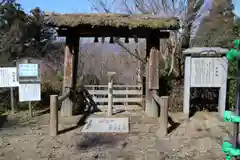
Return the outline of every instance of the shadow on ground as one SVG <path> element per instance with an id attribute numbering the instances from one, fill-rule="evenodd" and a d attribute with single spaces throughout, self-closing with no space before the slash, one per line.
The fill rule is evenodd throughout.
<path id="1" fill-rule="evenodd" d="M 84 125 L 86 121 L 87 118 L 92 114 L 96 112 L 102 111 L 100 110 L 99 110 L 97 106 L 89 92 L 82 86 L 78 92 L 78 101 L 80 98 L 80 102 L 77 103 L 81 105 L 78 105 L 78 109 L 75 111 L 75 115 L 78 114 L 82 114 L 82 115 L 78 122 L 75 126 L 59 131 L 59 134 L 62 134 L 76 129 Z"/>
<path id="2" fill-rule="evenodd" d="M 16 127 L 24 127 L 25 123 L 25 121 L 20 121 L 19 118 L 14 115 L 0 115 L 0 129 L 4 129 L 14 127 L 18 126 Z M 29 121 L 28 125 L 28 127 L 30 123 Z"/>
<path id="3" fill-rule="evenodd" d="M 89 134 L 85 134 L 83 139 L 78 143 L 77 148 L 80 150 L 86 150 L 92 148 L 96 148 L 101 146 L 102 147 L 112 148 L 116 147 L 119 143 L 120 142 L 124 142 L 126 138 L 126 135 L 120 134 L 101 134 L 93 133 Z M 120 143 L 124 146 L 121 147 L 124 147 L 128 144 L 126 143 Z"/>
<path id="4" fill-rule="evenodd" d="M 176 122 L 175 123 L 169 115 L 168 118 L 168 122 L 169 122 L 171 126 L 170 127 L 169 126 L 167 130 L 168 134 L 172 132 L 177 129 L 180 125 L 180 123 Z"/>
<path id="5" fill-rule="evenodd" d="M 7 115 L 1 115 L 0 118 L 0 128 L 2 128 L 7 121 Z"/>

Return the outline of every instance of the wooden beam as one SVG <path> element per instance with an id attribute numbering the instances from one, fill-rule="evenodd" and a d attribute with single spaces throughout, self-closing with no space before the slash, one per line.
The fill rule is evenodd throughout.
<path id="1" fill-rule="evenodd" d="M 152 94 L 153 98 L 158 102 L 161 108 L 160 123 L 160 127 L 157 131 L 156 133 L 158 138 L 161 138 L 167 135 L 168 133 L 168 112 L 169 98 L 168 96 L 164 96 L 160 97 L 157 95 L 155 91 L 153 91 Z"/>
<path id="2" fill-rule="evenodd" d="M 78 37 L 74 37 L 73 52 L 73 66 L 72 70 L 73 68 L 72 73 L 72 99 L 73 103 L 72 107 L 74 108 L 76 104 L 77 98 L 77 86 L 78 74 L 78 70 L 79 54 L 79 39 L 81 39 L 77 36 Z"/>
<path id="3" fill-rule="evenodd" d="M 152 32 L 148 38 L 147 37 L 146 45 L 147 43 L 146 54 L 147 63 L 146 68 L 146 76 L 145 93 L 145 110 L 146 114 L 150 117 L 154 117 L 155 118 L 159 116 L 159 106 L 152 96 L 150 92 L 151 92 L 150 87 L 149 89 L 149 84 L 151 79 L 148 78 L 151 76 L 149 72 L 150 64 L 149 58 L 150 56 L 151 49 L 159 50 L 160 46 L 160 40 L 155 33 L 156 32 Z M 151 71 L 155 73 L 157 72 L 155 71 Z"/>
<path id="4" fill-rule="evenodd" d="M 154 48 L 152 48 L 150 52 L 149 61 L 149 87 L 148 85 L 149 89 L 151 89 L 158 90 L 159 88 L 159 66 L 160 58 L 160 54 L 159 50 L 158 50 Z"/>
<path id="5" fill-rule="evenodd" d="M 75 28 L 59 28 L 57 31 L 58 35 L 61 36 L 66 37 L 70 33 L 76 35 L 77 35 L 80 37 L 121 37 L 136 38 L 134 37 L 141 38 L 147 38 L 153 31 L 157 37 L 164 39 L 162 38 L 169 38 L 170 34 L 169 35 L 169 31 L 153 30 L 149 28 L 143 29 L 138 29 L 120 28 L 102 27 L 95 27 L 87 26 L 89 27 Z"/>
<path id="6" fill-rule="evenodd" d="M 61 116 L 71 116 L 72 114 L 72 110 L 75 104 L 76 98 L 76 89 L 77 77 L 78 59 L 79 41 L 79 37 L 71 34 L 68 34 L 68 36 L 66 38 L 65 54 L 64 63 L 64 69 L 63 88 L 62 95 L 64 95 L 69 92 L 72 91 L 72 98 L 71 100 L 68 96 L 63 102 L 62 100 L 61 112 Z"/>
<path id="7" fill-rule="evenodd" d="M 69 37 L 67 37 L 66 41 L 67 41 L 66 43 L 64 55 L 64 70 L 63 85 L 65 87 L 71 87 L 72 85 L 72 60 L 73 56 L 71 52 L 72 52 L 71 47 L 72 47 L 69 43 L 68 45 L 69 39 Z"/>

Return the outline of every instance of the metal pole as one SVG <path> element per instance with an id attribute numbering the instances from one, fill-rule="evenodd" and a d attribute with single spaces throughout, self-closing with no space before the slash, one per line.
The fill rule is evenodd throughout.
<path id="1" fill-rule="evenodd" d="M 14 114 L 15 112 L 15 105 L 14 96 L 13 87 L 10 87 L 10 91 L 11 103 L 11 113 Z"/>

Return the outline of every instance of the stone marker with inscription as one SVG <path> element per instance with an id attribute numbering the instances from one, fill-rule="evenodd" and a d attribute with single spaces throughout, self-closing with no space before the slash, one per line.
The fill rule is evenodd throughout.
<path id="1" fill-rule="evenodd" d="M 86 123 L 81 131 L 82 132 L 100 133 L 128 133 L 129 131 L 129 119 L 127 118 L 102 118 L 94 117 L 92 118 L 88 118 Z"/>
<path id="2" fill-rule="evenodd" d="M 190 88 L 193 87 L 210 87 L 219 88 L 219 93 L 218 110 L 221 116 L 223 116 L 225 110 L 226 100 L 227 78 L 228 63 L 226 59 L 226 52 L 229 50 L 218 47 L 194 47 L 186 50 L 183 53 L 185 57 L 184 83 L 184 110 L 183 108 L 184 113 L 188 115 L 189 117 L 190 105 Z"/>

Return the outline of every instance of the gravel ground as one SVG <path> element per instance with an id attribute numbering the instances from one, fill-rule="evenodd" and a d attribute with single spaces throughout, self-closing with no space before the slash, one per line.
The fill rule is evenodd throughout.
<path id="1" fill-rule="evenodd" d="M 55 138 L 51 138 L 48 134 L 48 114 L 42 115 L 29 119 L 26 112 L 21 112 L 16 115 L 6 116 L 2 116 L 0 121 L 7 120 L 0 130 L 0 159 L 9 160 L 109 160 L 185 160 L 189 159 L 194 160 L 217 160 L 225 159 L 224 155 L 221 151 L 222 140 L 230 135 L 231 128 L 231 124 L 227 124 L 217 118 L 216 113 L 200 112 L 196 113 L 190 120 L 185 120 L 182 113 L 175 113 L 170 115 L 174 121 L 181 124 L 164 138 L 158 138 L 157 133 L 159 126 L 158 119 L 153 119 L 146 117 L 142 111 L 137 111 L 133 112 L 125 112 L 115 115 L 118 117 L 130 117 L 130 134 L 89 134 L 81 133 L 81 127 L 63 132 Z M 60 130 L 74 127 L 80 117 L 74 116 L 70 118 L 60 118 Z"/>

